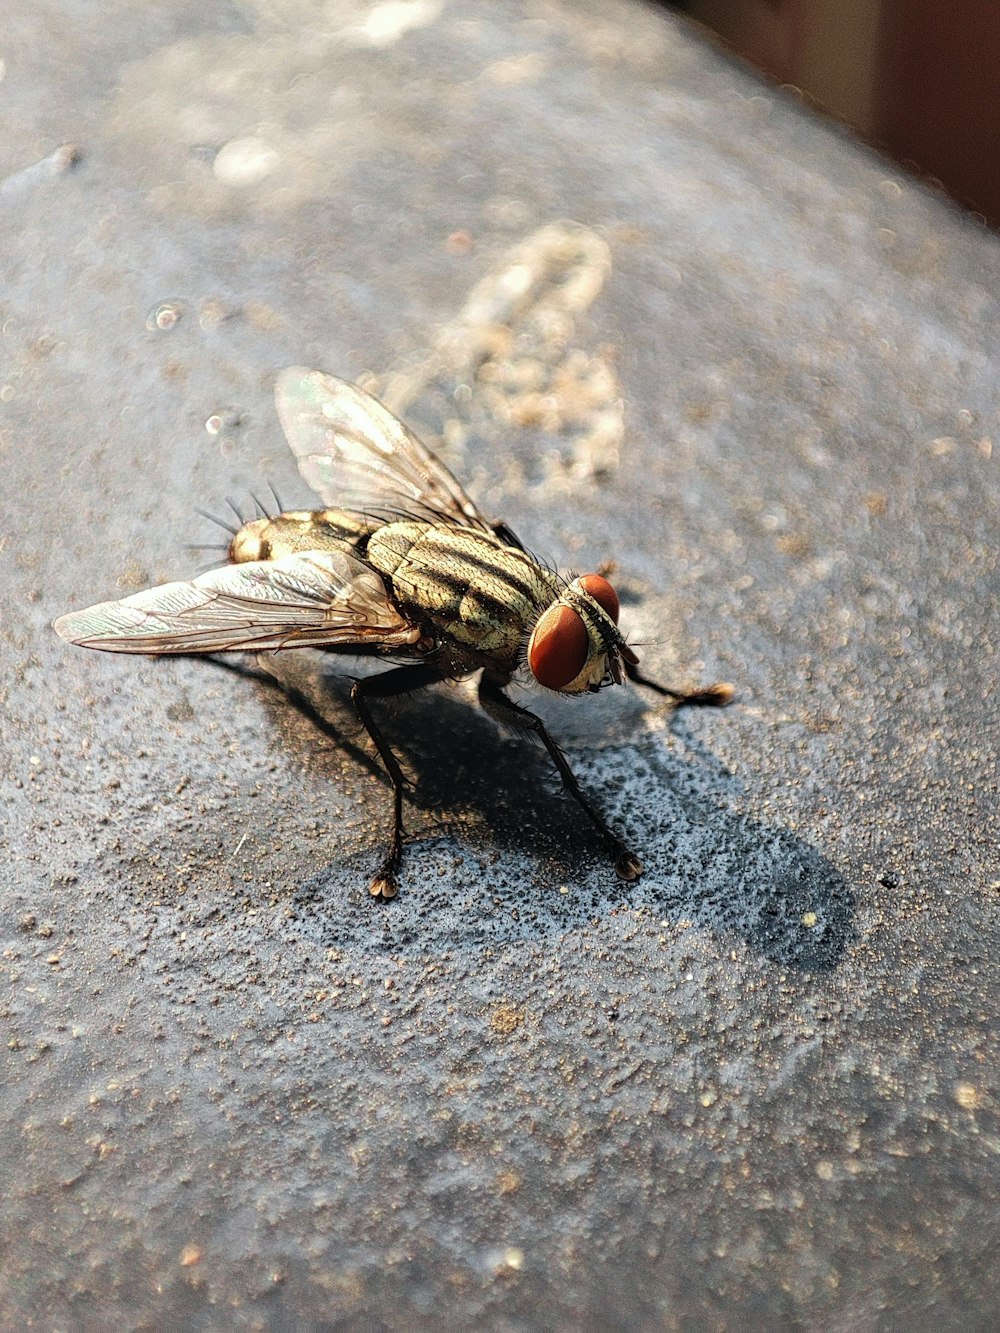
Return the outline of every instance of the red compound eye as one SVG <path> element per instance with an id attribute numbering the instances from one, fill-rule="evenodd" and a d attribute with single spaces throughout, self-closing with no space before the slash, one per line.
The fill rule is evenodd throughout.
<path id="1" fill-rule="evenodd" d="M 528 664 L 536 680 L 545 687 L 554 690 L 561 690 L 581 673 L 588 659 L 590 648 L 587 630 L 580 615 L 569 606 L 557 603 L 547 609 L 539 619 L 532 634 L 528 649 Z"/>
<path id="2" fill-rule="evenodd" d="M 578 581 L 583 591 L 597 602 L 616 625 L 619 617 L 620 606 L 619 599 L 613 587 L 601 574 L 589 574 L 580 577 Z"/>

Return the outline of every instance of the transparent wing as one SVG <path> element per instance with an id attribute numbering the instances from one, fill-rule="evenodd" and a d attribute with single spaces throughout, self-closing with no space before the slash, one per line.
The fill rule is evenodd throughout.
<path id="1" fill-rule="evenodd" d="M 352 384 L 321 372 L 293 366 L 280 372 L 274 389 L 279 419 L 303 477 L 328 506 L 365 512 L 397 512 L 433 517 L 492 534 L 497 529 L 485 518 L 448 469 L 426 448 L 408 428 L 371 395 Z"/>
<path id="2" fill-rule="evenodd" d="M 196 653 L 378 643 L 391 646 L 415 643 L 421 633 L 393 606 L 378 575 L 348 553 L 304 552 L 270 562 L 248 562 L 215 569 L 189 582 L 172 582 L 121 600 L 105 602 L 58 618 L 53 625 L 60 637 L 81 646 L 109 651 L 146 654 Z"/>

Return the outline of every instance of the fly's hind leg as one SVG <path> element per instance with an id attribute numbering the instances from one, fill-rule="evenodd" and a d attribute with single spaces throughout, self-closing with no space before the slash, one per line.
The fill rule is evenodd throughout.
<path id="1" fill-rule="evenodd" d="M 442 679 L 438 670 L 423 664 L 400 667 L 379 675 L 356 680 L 351 691 L 351 698 L 363 726 L 374 744 L 386 770 L 393 788 L 393 825 L 389 850 L 369 886 L 371 897 L 388 901 L 398 894 L 398 873 L 402 855 L 403 839 L 402 808 L 403 791 L 406 781 L 395 756 L 372 717 L 369 701 L 378 698 L 384 699 L 414 691 Z"/>
<path id="2" fill-rule="evenodd" d="M 485 710 L 497 721 L 516 730 L 531 732 L 541 740 L 557 768 L 563 785 L 586 813 L 599 832 L 614 861 L 616 873 L 622 880 L 635 881 L 642 873 L 642 862 L 612 830 L 600 813 L 583 792 L 564 754 L 548 732 L 540 718 L 508 698 L 499 685 L 484 675 L 479 686 L 480 701 Z"/>
<path id="3" fill-rule="evenodd" d="M 623 664 L 629 680 L 674 700 L 677 706 L 709 706 L 722 707 L 732 702 L 735 696 L 735 687 L 727 682 L 717 682 L 702 689 L 689 692 L 678 691 L 660 684 L 643 675 L 636 665 L 624 659 Z"/>

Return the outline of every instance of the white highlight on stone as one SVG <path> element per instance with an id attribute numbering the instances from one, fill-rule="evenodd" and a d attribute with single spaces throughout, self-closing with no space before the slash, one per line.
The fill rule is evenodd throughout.
<path id="1" fill-rule="evenodd" d="M 226 184 L 240 187 L 253 184 L 273 173 L 280 164 L 280 157 L 276 150 L 265 140 L 255 135 L 229 141 L 220 149 L 213 162 L 213 172 L 218 179 Z"/>
<path id="2" fill-rule="evenodd" d="M 368 44 L 377 48 L 389 46 L 399 40 L 409 29 L 425 26 L 436 20 L 442 9 L 441 0 L 383 0 L 372 8 L 359 29 L 359 36 Z"/>

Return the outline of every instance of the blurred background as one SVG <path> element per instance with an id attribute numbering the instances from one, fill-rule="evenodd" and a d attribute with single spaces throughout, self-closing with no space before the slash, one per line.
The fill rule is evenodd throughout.
<path id="1" fill-rule="evenodd" d="M 1000 221 L 1000 102 L 997 83 L 1000 59 L 1000 6 L 993 0 L 792 0 L 680 0 L 675 6 L 719 35 L 734 50 L 781 83 L 790 85 L 927 179 L 939 182 L 950 194 L 997 226 Z"/>

